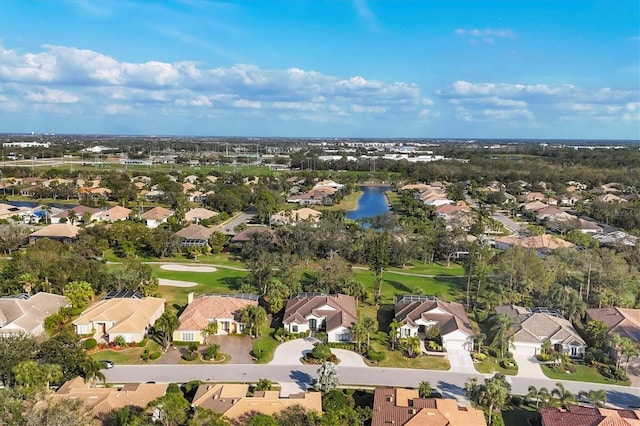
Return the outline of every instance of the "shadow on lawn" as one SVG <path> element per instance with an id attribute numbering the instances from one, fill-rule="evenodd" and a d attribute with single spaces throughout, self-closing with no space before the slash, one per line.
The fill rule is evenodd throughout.
<path id="1" fill-rule="evenodd" d="M 219 279 L 220 283 L 227 287 L 231 290 L 236 291 L 238 291 L 242 285 L 244 280 L 244 277 L 223 277 Z"/>

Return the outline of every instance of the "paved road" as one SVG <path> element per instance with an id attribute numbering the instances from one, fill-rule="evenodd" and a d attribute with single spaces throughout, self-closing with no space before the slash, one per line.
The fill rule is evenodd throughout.
<path id="1" fill-rule="evenodd" d="M 229 235 L 235 235 L 234 228 L 242 223 L 248 223 L 256 214 L 244 212 L 234 217 L 230 220 L 220 225 L 223 233 Z"/>
<path id="2" fill-rule="evenodd" d="M 137 383 L 150 381 L 184 383 L 191 380 L 218 382 L 256 382 L 262 378 L 268 378 L 273 381 L 286 383 L 295 382 L 305 386 L 316 374 L 317 366 L 255 365 L 142 365 L 128 366 L 122 365 L 103 371 L 109 383 Z M 441 391 L 444 397 L 461 398 L 464 394 L 464 382 L 473 375 L 462 373 L 425 370 L 373 367 L 338 367 L 339 376 L 342 383 L 348 385 L 417 387 L 421 381 L 426 380 Z M 583 390 L 602 389 L 606 390 L 610 404 L 620 407 L 640 406 L 640 388 L 567 381 L 563 381 L 565 387 L 575 393 Z M 510 377 L 509 381 L 515 394 L 526 394 L 529 386 L 554 388 L 557 380 Z M 480 382 L 486 377 L 476 373 Z"/>
<path id="3" fill-rule="evenodd" d="M 493 218 L 501 223 L 509 230 L 514 233 L 519 233 L 521 230 L 521 225 L 504 215 L 500 213 L 497 212 L 493 214 Z"/>

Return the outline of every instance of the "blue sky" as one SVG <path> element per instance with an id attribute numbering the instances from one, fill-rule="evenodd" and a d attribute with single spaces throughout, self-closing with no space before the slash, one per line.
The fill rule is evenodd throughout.
<path id="1" fill-rule="evenodd" d="M 337 137 L 378 137 L 640 139 L 640 3 L 636 0 L 490 0 L 364 0 L 126 1 L 0 0 L 0 132 Z"/>

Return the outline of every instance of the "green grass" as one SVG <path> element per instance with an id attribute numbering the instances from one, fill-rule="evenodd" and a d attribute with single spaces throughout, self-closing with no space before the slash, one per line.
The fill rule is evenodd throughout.
<path id="1" fill-rule="evenodd" d="M 564 373 L 558 373 L 554 371 L 547 365 L 541 365 L 542 372 L 549 378 L 557 380 L 568 380 L 584 382 L 629 386 L 631 385 L 631 381 L 620 381 L 608 378 L 600 374 L 597 368 L 578 364 L 576 372 L 568 374 Z"/>
<path id="2" fill-rule="evenodd" d="M 440 357 L 422 355 L 414 359 L 408 359 L 403 356 L 403 352 L 399 350 L 391 351 L 388 347 L 388 325 L 393 316 L 393 307 L 389 305 L 384 306 L 377 310 L 374 306 L 361 305 L 359 309 L 364 316 L 375 318 L 378 323 L 378 328 L 370 337 L 370 342 L 371 348 L 375 351 L 381 351 L 385 353 L 385 360 L 381 361 L 379 367 L 410 368 L 434 370 L 450 370 L 450 364 L 446 358 Z M 374 362 L 370 365 L 378 366 Z"/>
<path id="3" fill-rule="evenodd" d="M 160 268 L 160 265 L 150 265 L 155 276 L 159 278 L 195 282 L 199 285 L 192 287 L 159 286 L 159 292 L 162 297 L 166 299 L 169 305 L 175 305 L 180 307 L 186 304 L 188 294 L 193 291 L 196 296 L 208 293 L 231 293 L 238 292 L 239 287 L 242 283 L 243 279 L 248 273 L 244 271 L 239 271 L 221 268 L 214 272 L 205 273 L 201 272 L 191 272 L 167 271 Z"/>
<path id="4" fill-rule="evenodd" d="M 357 209 L 358 201 L 361 195 L 362 195 L 362 191 L 356 191 L 344 197 L 340 203 L 329 206 L 312 206 L 320 211 L 327 210 L 341 210 L 348 211 Z"/>
<path id="5" fill-rule="evenodd" d="M 446 264 L 434 263 L 425 263 L 418 260 L 411 260 L 408 265 L 403 268 L 399 268 L 391 267 L 387 269 L 388 272 L 397 271 L 407 273 L 430 275 L 459 276 L 464 276 L 465 274 L 463 266 L 452 262 L 448 268 Z"/>
<path id="6" fill-rule="evenodd" d="M 515 407 L 511 406 L 502 411 L 502 417 L 504 421 L 504 426 L 516 426 L 529 425 L 528 420 L 531 418 L 535 418 L 540 419 L 540 414 L 532 407 L 523 406 L 521 407 Z"/>
<path id="7" fill-rule="evenodd" d="M 395 294 L 416 294 L 434 295 L 446 300 L 456 301 L 461 298 L 464 290 L 465 282 L 464 277 L 419 277 L 395 274 L 391 272 L 384 272 L 381 293 L 381 297 L 380 304 L 394 303 Z M 377 290 L 372 272 L 368 270 L 356 269 L 354 271 L 356 279 L 362 282 L 372 298 Z"/>
<path id="8" fill-rule="evenodd" d="M 152 340 L 149 340 L 149 342 L 145 348 L 140 347 L 125 349 L 120 351 L 116 351 L 108 349 L 98 351 L 90 354 L 90 357 L 96 360 L 108 360 L 112 361 L 117 365 L 145 364 L 145 363 L 140 357 L 144 350 L 148 349 L 150 353 L 156 352 L 161 350 L 160 345 Z M 150 360 L 147 364 L 151 364 L 155 362 Z"/>
<path id="9" fill-rule="evenodd" d="M 273 358 L 274 353 L 276 348 L 280 343 L 272 337 L 275 330 L 275 328 L 271 326 L 267 323 L 263 327 L 261 331 L 262 333 L 260 338 L 253 340 L 252 345 L 252 349 L 254 353 L 260 351 L 264 351 L 264 355 L 259 359 L 256 360 L 256 363 L 261 364 L 265 364 L 270 362 Z"/>
<path id="10" fill-rule="evenodd" d="M 502 373 L 506 375 L 517 375 L 518 371 L 518 368 L 512 369 L 506 369 L 502 367 L 499 363 L 499 359 L 492 357 L 487 355 L 487 358 L 481 362 L 477 363 L 474 362 L 474 366 L 479 373 L 487 374 L 491 374 L 497 372 Z"/>

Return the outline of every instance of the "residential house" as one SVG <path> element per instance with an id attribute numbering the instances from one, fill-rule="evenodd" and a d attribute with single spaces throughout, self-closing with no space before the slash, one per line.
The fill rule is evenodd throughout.
<path id="1" fill-rule="evenodd" d="M 439 327 L 443 348 L 447 350 L 460 350 L 473 351 L 473 333 L 468 316 L 462 304 L 453 302 L 444 302 L 433 296 L 415 295 L 397 295 L 395 303 L 395 319 L 399 323 L 398 336 L 402 338 L 414 336 L 421 334 L 432 327 Z"/>
<path id="2" fill-rule="evenodd" d="M 599 234 L 603 233 L 603 229 L 596 221 L 592 220 L 587 220 L 579 217 L 578 222 L 578 228 L 582 233 L 590 235 Z"/>
<path id="3" fill-rule="evenodd" d="M 192 223 L 198 223 L 204 219 L 210 219 L 218 215 L 218 213 L 214 211 L 204 208 L 193 208 L 185 213 L 185 221 Z"/>
<path id="4" fill-rule="evenodd" d="M 87 207 L 83 205 L 79 205 L 70 209 L 62 211 L 55 215 L 51 216 L 51 223 L 54 224 L 68 222 L 74 224 L 78 222 L 85 222 L 85 218 L 89 219 L 86 222 L 89 223 L 96 218 L 94 216 L 102 211 L 98 208 Z"/>
<path id="5" fill-rule="evenodd" d="M 526 237 L 512 236 L 507 236 L 497 237 L 492 240 L 495 248 L 502 250 L 506 250 L 516 245 L 521 247 L 535 249 L 538 256 L 543 258 L 551 251 L 561 248 L 571 248 L 575 246 L 574 244 L 550 234 L 539 235 Z"/>
<path id="6" fill-rule="evenodd" d="M 169 217 L 170 217 L 175 213 L 171 210 L 163 207 L 158 206 L 151 209 L 140 215 L 141 219 L 145 220 L 147 228 L 154 228 L 158 227 L 161 223 L 166 223 Z"/>
<path id="7" fill-rule="evenodd" d="M 596 200 L 603 203 L 611 203 L 615 202 L 618 203 L 622 203 L 627 202 L 627 200 L 611 193 L 608 193 L 597 197 Z"/>
<path id="8" fill-rule="evenodd" d="M 80 227 L 67 223 L 59 223 L 57 224 L 51 224 L 30 234 L 29 237 L 29 243 L 33 243 L 39 239 L 44 238 L 52 239 L 66 244 L 69 243 L 76 238 L 80 230 Z"/>
<path id="9" fill-rule="evenodd" d="M 314 185 L 313 189 L 316 189 L 325 187 L 334 188 L 332 189 L 338 190 L 343 189 L 345 185 L 341 184 L 338 183 L 332 180 L 323 180 L 318 182 Z"/>
<path id="10" fill-rule="evenodd" d="M 267 232 L 273 237 L 273 231 L 269 228 L 265 226 L 249 226 L 244 230 L 233 236 L 233 237 L 230 241 L 232 244 L 240 246 L 250 241 L 251 241 L 253 235 L 257 233 L 262 233 Z M 227 229 L 225 229 L 225 233 L 227 233 Z"/>
<path id="11" fill-rule="evenodd" d="M 99 424 L 103 424 L 106 419 L 107 414 L 113 410 L 128 407 L 138 410 L 143 411 L 147 410 L 148 404 L 158 398 L 164 396 L 168 387 L 168 383 L 162 383 L 126 384 L 121 387 L 109 386 L 111 387 L 90 387 L 81 376 L 64 383 L 56 392 L 53 396 L 53 400 L 81 400 L 85 406 L 89 408 L 94 418 Z"/>
<path id="12" fill-rule="evenodd" d="M 541 201 L 547 199 L 546 195 L 540 192 L 530 192 L 526 194 L 525 194 L 520 197 L 521 201 L 526 202 Z"/>
<path id="13" fill-rule="evenodd" d="M 420 398 L 418 389 L 386 388 L 376 388 L 374 394 L 372 426 L 386 426 L 390 425 L 401 426 L 486 426 L 486 421 L 482 411 L 471 407 L 460 407 L 455 399 L 431 398 Z"/>
<path id="14" fill-rule="evenodd" d="M 115 206 L 113 207 L 95 214 L 94 216 L 96 221 L 111 222 L 115 222 L 120 220 L 124 220 L 128 219 L 131 213 L 131 209 L 126 208 L 121 206 Z"/>
<path id="15" fill-rule="evenodd" d="M 31 215 L 32 211 L 26 207 L 20 207 L 7 204 L 3 203 L 0 203 L 0 220 L 7 220 L 17 216 L 21 220 L 26 216 Z"/>
<path id="16" fill-rule="evenodd" d="M 476 221 L 475 216 L 471 211 L 471 209 L 464 202 L 460 202 L 454 205 L 452 204 L 443 204 L 437 207 L 435 211 L 437 216 L 444 219 L 447 224 L 447 229 L 451 230 L 455 228 L 461 228 L 468 231 L 475 222 Z"/>
<path id="17" fill-rule="evenodd" d="M 617 334 L 630 339 L 640 348 L 640 309 L 623 308 L 615 307 L 608 307 L 606 308 L 592 308 L 586 310 L 586 317 L 587 321 L 595 320 L 604 322 L 608 328 L 608 334 Z"/>
<path id="18" fill-rule="evenodd" d="M 218 383 L 216 384 L 203 384 L 198 387 L 193 399 L 192 406 L 211 410 L 221 414 L 236 424 L 246 424 L 251 417 L 257 414 L 272 416 L 287 408 L 294 406 L 300 406 L 307 411 L 322 414 L 322 394 L 318 392 L 303 392 L 282 396 L 279 391 L 254 391 L 252 396 L 248 396 L 249 384 L 228 384 Z"/>
<path id="19" fill-rule="evenodd" d="M 566 409 L 555 407 L 540 407 L 541 426 L 635 426 L 640 425 L 640 410 L 636 409 L 624 410 L 605 408 L 575 405 L 569 405 Z"/>
<path id="20" fill-rule="evenodd" d="M 258 296 L 251 294 L 205 294 L 194 299 L 193 294 L 189 292 L 187 306 L 179 317 L 180 325 L 173 333 L 174 341 L 199 342 L 206 343 L 201 332 L 210 322 L 217 322 L 217 335 L 239 334 L 244 332 L 245 325 L 240 319 L 240 312 L 245 306 L 258 306 Z"/>
<path id="21" fill-rule="evenodd" d="M 63 296 L 44 292 L 40 292 L 31 296 L 27 293 L 11 296 L 0 297 L 0 337 L 17 334 L 24 334 L 39 335 L 45 330 L 43 325 L 45 318 L 57 312 L 63 307 L 68 306 L 68 300 Z"/>
<path id="22" fill-rule="evenodd" d="M 284 315 L 283 324 L 286 330 L 293 333 L 299 333 L 323 331 L 327 333 L 328 342 L 352 341 L 351 328 L 357 321 L 357 305 L 354 297 L 342 294 L 336 294 L 328 295 L 320 293 L 299 293 L 291 296 L 286 305 Z"/>
<path id="23" fill-rule="evenodd" d="M 210 228 L 197 224 L 192 224 L 187 227 L 180 230 L 175 234 L 180 240 L 180 245 L 183 247 L 203 247 L 207 246 L 211 235 L 215 232 L 216 228 Z"/>
<path id="24" fill-rule="evenodd" d="M 597 240 L 601 245 L 606 246 L 624 246 L 635 247 L 639 238 L 622 231 L 614 231 L 602 234 L 596 234 L 592 237 Z"/>
<path id="25" fill-rule="evenodd" d="M 164 313 L 166 299 L 151 297 L 142 297 L 139 293 L 131 292 L 112 292 L 99 301 L 88 308 L 76 319 L 72 323 L 77 334 L 82 335 L 94 334 L 96 339 L 111 342 L 118 336 L 122 336 L 126 342 L 138 342 L 142 340 L 158 318 Z"/>
<path id="26" fill-rule="evenodd" d="M 287 203 L 297 203 L 301 205 L 321 205 L 329 203 L 331 199 L 330 195 L 329 195 L 324 192 L 316 190 L 311 190 L 302 194 L 289 196 L 287 199 Z"/>
<path id="27" fill-rule="evenodd" d="M 271 216 L 270 221 L 271 225 L 276 225 L 295 224 L 301 221 L 312 222 L 318 222 L 322 214 L 320 211 L 313 209 L 307 207 L 295 210 L 281 211 Z"/>
<path id="28" fill-rule="evenodd" d="M 566 320 L 557 310 L 541 307 L 530 309 L 514 305 L 505 305 L 496 307 L 496 313 L 508 315 L 518 320 L 520 326 L 513 336 L 514 352 L 528 356 L 540 354 L 542 343 L 546 340 L 550 340 L 555 350 L 575 358 L 583 356 L 587 346 L 585 342 L 575 329 L 570 321 Z"/>
<path id="29" fill-rule="evenodd" d="M 527 203 L 523 205 L 522 204 L 522 208 L 525 213 L 534 214 L 536 211 L 549 207 L 549 205 L 543 202 L 539 201 L 532 201 L 534 202 Z"/>

